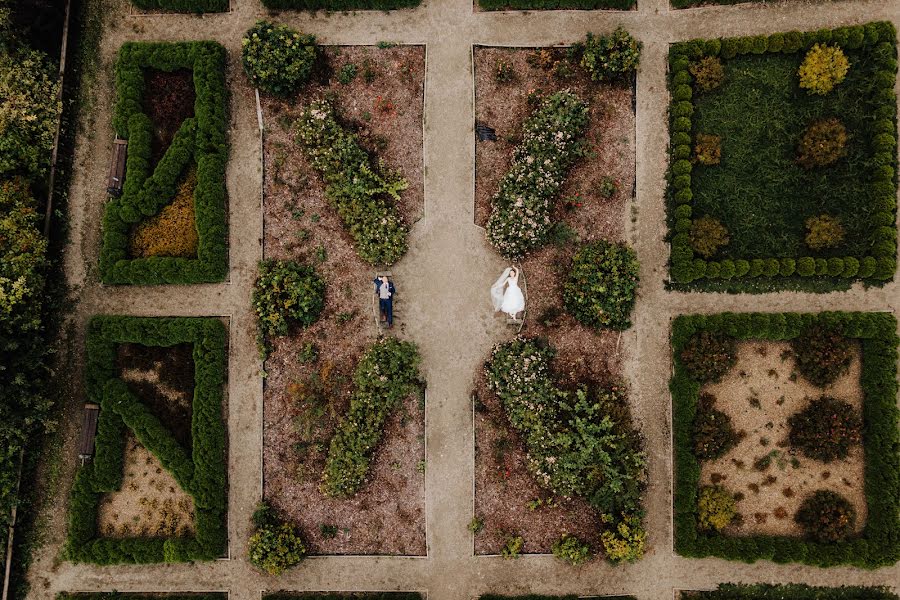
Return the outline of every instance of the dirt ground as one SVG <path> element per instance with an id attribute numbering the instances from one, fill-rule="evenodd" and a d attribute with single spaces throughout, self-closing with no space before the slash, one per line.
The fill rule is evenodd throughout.
<path id="1" fill-rule="evenodd" d="M 264 98 L 263 109 L 267 125 L 264 221 L 266 258 L 298 259 L 314 264 L 326 283 L 326 305 L 320 320 L 308 329 L 274 341 L 273 351 L 266 363 L 264 426 L 264 496 L 274 507 L 300 526 L 313 554 L 425 555 L 424 484 L 424 412 L 412 397 L 389 420 L 367 484 L 352 500 L 328 499 L 318 490 L 329 442 L 338 421 L 346 411 L 353 370 L 362 354 L 380 335 L 372 319 L 373 270 L 358 257 L 335 212 L 325 199 L 323 181 L 308 165 L 294 142 L 291 125 L 298 112 L 313 99 L 330 98 L 345 124 L 356 129 L 364 146 L 390 168 L 399 169 L 409 182 L 397 207 L 409 225 L 423 215 L 422 122 L 424 79 L 424 47 L 404 46 L 384 49 L 364 47 L 325 47 L 326 65 L 319 65 L 316 81 L 291 100 Z M 402 330 L 403 286 L 399 287 L 395 304 L 395 328 Z M 339 83 L 338 74 L 351 62 L 358 70 L 350 84 Z M 304 363 L 297 358 L 308 345 L 314 346 L 317 357 Z"/>
<path id="2" fill-rule="evenodd" d="M 823 488 L 839 493 L 851 502 L 857 513 L 856 531 L 862 531 L 867 515 L 864 488 L 864 458 L 861 444 L 854 447 L 847 458 L 825 463 L 792 452 L 788 445 L 789 417 L 803 409 L 810 400 L 825 394 L 849 402 L 856 410 L 861 411 L 863 398 L 860 382 L 860 350 L 856 347 L 849 372 L 824 390 L 809 383 L 798 373 L 787 342 L 739 342 L 737 363 L 721 382 L 703 386 L 702 391 L 716 396 L 715 408 L 729 415 L 736 430 L 746 434 L 736 447 L 718 460 L 701 463 L 701 485 L 719 484 L 740 495 L 736 508 L 743 518 L 724 531 L 731 535 L 757 535 L 800 536 L 802 531 L 792 518 L 805 497 Z M 754 466 L 762 458 L 769 466 Z"/>

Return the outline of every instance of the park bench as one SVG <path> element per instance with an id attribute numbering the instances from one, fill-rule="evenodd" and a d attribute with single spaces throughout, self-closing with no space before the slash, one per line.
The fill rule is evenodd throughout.
<path id="1" fill-rule="evenodd" d="M 121 195 L 125 177 L 125 173 L 127 152 L 127 140 L 116 138 L 114 141 L 109 171 L 107 186 L 107 193 L 118 198 Z"/>
<path id="2" fill-rule="evenodd" d="M 94 453 L 94 445 L 97 429 L 99 414 L 99 405 L 94 403 L 86 403 L 84 407 L 81 431 L 78 443 L 78 448 L 79 456 L 82 466 L 91 459 Z"/>

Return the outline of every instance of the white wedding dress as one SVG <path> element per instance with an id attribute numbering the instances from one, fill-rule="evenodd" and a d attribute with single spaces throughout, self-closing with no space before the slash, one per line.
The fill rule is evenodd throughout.
<path id="1" fill-rule="evenodd" d="M 491 288 L 492 301 L 495 311 L 501 311 L 513 318 L 520 312 L 524 310 L 525 306 L 524 296 L 518 285 L 518 270 L 515 275 L 511 275 L 512 268 L 507 268 Z"/>

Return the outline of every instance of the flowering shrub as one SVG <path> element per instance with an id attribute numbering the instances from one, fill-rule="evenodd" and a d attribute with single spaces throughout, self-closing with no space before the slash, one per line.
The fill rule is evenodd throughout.
<path id="1" fill-rule="evenodd" d="M 852 358 L 851 341 L 835 329 L 822 326 L 812 326 L 801 335 L 791 340 L 791 345 L 798 369 L 804 377 L 817 386 L 824 387 L 832 383 L 848 371 Z"/>
<path id="2" fill-rule="evenodd" d="M 386 168 L 383 163 L 373 166 L 367 153 L 359 144 L 356 135 L 345 130 L 336 120 L 333 108 L 325 100 L 313 103 L 305 110 L 296 124 L 298 140 L 311 164 L 322 176 L 326 184 L 325 192 L 354 241 L 358 255 L 369 264 L 391 265 L 401 258 L 407 248 L 407 227 L 393 205 L 400 197 L 400 192 L 407 188 L 408 182 L 397 173 Z"/>
<path id="3" fill-rule="evenodd" d="M 833 216 L 827 214 L 824 214 L 808 218 L 805 223 L 807 231 L 805 238 L 805 242 L 808 247 L 815 250 L 819 250 L 838 246 L 844 240 L 845 232 L 840 220 Z"/>
<path id="4" fill-rule="evenodd" d="M 248 555 L 252 564 L 269 574 L 276 576 L 282 574 L 286 569 L 296 565 L 302 560 L 306 553 L 306 548 L 301 538 L 291 524 L 280 521 L 268 505 L 261 504 L 253 514 L 253 520 L 257 530 L 250 538 L 248 546 Z"/>
<path id="5" fill-rule="evenodd" d="M 843 81 L 849 69 L 849 61 L 840 47 L 816 43 L 807 53 L 799 69 L 800 87 L 806 89 L 811 93 L 819 95 L 826 95 L 838 84 Z"/>
<path id="6" fill-rule="evenodd" d="M 629 318 L 634 304 L 639 275 L 639 265 L 634 251 L 626 246 L 600 240 L 580 247 L 574 256 L 569 276 L 563 291 L 565 309 L 584 325 L 595 328 L 626 329 L 631 325 Z"/>
<path id="7" fill-rule="evenodd" d="M 551 550 L 554 556 L 574 566 L 582 564 L 586 562 L 590 559 L 590 549 L 588 544 L 569 534 L 564 534 L 561 538 L 554 543 Z"/>
<path id="8" fill-rule="evenodd" d="M 244 70 L 253 85 L 266 92 L 284 96 L 294 92 L 309 79 L 317 54 L 314 36 L 303 34 L 285 26 L 279 26 L 260 20 L 246 32 L 241 42 L 242 49 L 241 56 Z"/>
<path id="9" fill-rule="evenodd" d="M 829 490 L 819 490 L 804 499 L 795 516 L 795 520 L 803 529 L 808 537 L 820 542 L 831 543 L 838 542 L 844 539 L 853 531 L 856 520 L 856 511 L 850 502 L 841 495 Z"/>
<path id="10" fill-rule="evenodd" d="M 636 70 L 639 63 L 641 48 L 641 44 L 624 29 L 619 26 L 612 34 L 604 36 L 598 36 L 588 33 L 581 61 L 581 66 L 586 69 L 594 81 L 603 81 L 617 78 Z"/>
<path id="11" fill-rule="evenodd" d="M 789 441 L 792 448 L 799 449 L 807 457 L 827 463 L 847 456 L 851 447 L 862 442 L 862 421 L 857 411 L 845 401 L 826 396 L 813 400 L 801 411 L 789 417 Z"/>
<path id="12" fill-rule="evenodd" d="M 260 263 L 258 276 L 255 284 L 252 301 L 259 323 L 260 333 L 264 335 L 287 335 L 289 322 L 295 322 L 307 327 L 316 321 L 324 306 L 325 284 L 312 267 L 291 261 L 267 260 Z"/>
<path id="13" fill-rule="evenodd" d="M 192 166 L 178 187 L 175 199 L 155 215 L 141 222 L 132 230 L 130 242 L 130 251 L 133 258 L 141 258 L 150 256 L 191 257 L 196 258 L 199 239 L 195 221 L 194 193 L 197 182 L 197 174 L 196 167 Z"/>
<path id="14" fill-rule="evenodd" d="M 385 338 L 375 343 L 362 357 L 353 375 L 354 389 L 347 414 L 343 418 L 331 442 L 322 479 L 322 490 L 330 496 L 347 497 L 354 495 L 364 483 L 373 453 L 382 436 L 384 423 L 393 409 L 420 384 L 418 367 L 420 358 L 415 345 L 392 338 Z"/>
<path id="15" fill-rule="evenodd" d="M 566 174 L 577 158 L 583 156 L 583 148 L 580 141 L 588 122 L 587 105 L 572 92 L 565 90 L 556 93 L 543 100 L 539 108 L 524 124 L 522 141 L 515 149 L 511 167 L 500 183 L 498 191 L 491 200 L 492 211 L 487 224 L 488 240 L 506 258 L 517 258 L 544 243 L 551 228 L 551 203 L 565 179 Z"/>
<path id="16" fill-rule="evenodd" d="M 809 125 L 802 135 L 798 148 L 797 162 L 802 166 L 808 169 L 820 166 L 824 166 L 834 163 L 846 153 L 845 147 L 848 139 L 848 135 L 844 126 L 837 118 L 818 119 Z"/>
<path id="17" fill-rule="evenodd" d="M 721 486 L 707 486 L 701 488 L 698 500 L 698 525 L 701 529 L 710 530 L 720 530 L 729 525 L 736 515 L 736 502 L 733 494 Z"/>

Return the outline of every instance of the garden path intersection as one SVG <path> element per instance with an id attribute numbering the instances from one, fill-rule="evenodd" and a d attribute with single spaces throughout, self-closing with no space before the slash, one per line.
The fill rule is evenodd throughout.
<path id="1" fill-rule="evenodd" d="M 278 578 L 264 576 L 244 556 L 251 531 L 250 514 L 261 496 L 262 392 L 250 295 L 262 246 L 260 149 L 254 96 L 240 70 L 240 35 L 267 12 L 257 1 L 232 0 L 232 12 L 199 17 L 184 15 L 134 16 L 125 0 L 101 0 L 108 13 L 101 43 L 100 67 L 93 85 L 98 95 L 82 118 L 70 196 L 71 234 L 66 256 L 66 275 L 78 295 L 69 347 L 82 354 L 86 321 L 95 314 L 226 316 L 230 319 L 228 383 L 229 479 L 229 558 L 209 563 L 103 567 L 58 561 L 64 537 L 65 505 L 75 461 L 65 460 L 62 482 L 49 509 L 49 538 L 32 567 L 32 597 L 50 599 L 59 591 L 229 591 L 231 600 L 257 600 L 262 590 L 423 591 L 430 600 L 468 599 L 484 593 L 632 594 L 643 600 L 672 598 L 673 589 L 709 589 L 721 582 L 794 582 L 825 585 L 857 584 L 900 585 L 900 565 L 869 571 L 846 567 L 826 569 L 761 562 L 750 564 L 680 558 L 672 551 L 671 462 L 668 335 L 670 319 L 677 314 L 741 311 L 899 310 L 899 285 L 826 294 L 780 293 L 757 296 L 673 293 L 664 288 L 668 250 L 663 240 L 668 98 L 665 81 L 668 43 L 693 38 L 760 34 L 888 20 L 900 28 L 900 0 L 867 0 L 816 4 L 799 1 L 766 6 L 729 6 L 675 11 L 663 0 L 640 0 L 637 11 L 473 12 L 471 0 L 428 0 L 415 10 L 332 14 L 284 11 L 272 19 L 316 36 L 322 44 L 373 44 L 382 40 L 427 46 L 424 138 L 426 215 L 411 231 L 409 252 L 392 271 L 404 294 L 405 337 L 419 345 L 428 382 L 426 499 L 427 557 L 313 557 Z M 644 44 L 636 91 L 636 198 L 620 217 L 628 224 L 633 208 L 637 216 L 627 233 L 641 263 L 641 288 L 631 327 L 621 341 L 630 350 L 625 366 L 634 413 L 646 438 L 650 485 L 645 499 L 650 549 L 643 561 L 618 567 L 599 560 L 573 569 L 551 556 L 524 556 L 515 561 L 474 556 L 471 534 L 466 527 L 472 517 L 473 439 L 470 382 L 493 343 L 511 335 L 490 311 L 488 287 L 504 266 L 473 222 L 474 138 L 472 44 L 530 46 L 568 44 L 583 38 L 588 31 L 607 32 L 621 24 Z M 230 152 L 228 169 L 230 274 L 226 284 L 144 287 L 101 287 L 96 270 L 104 192 L 102 185 L 112 139 L 113 65 L 118 48 L 128 40 L 216 40 L 228 48 L 230 101 Z"/>

